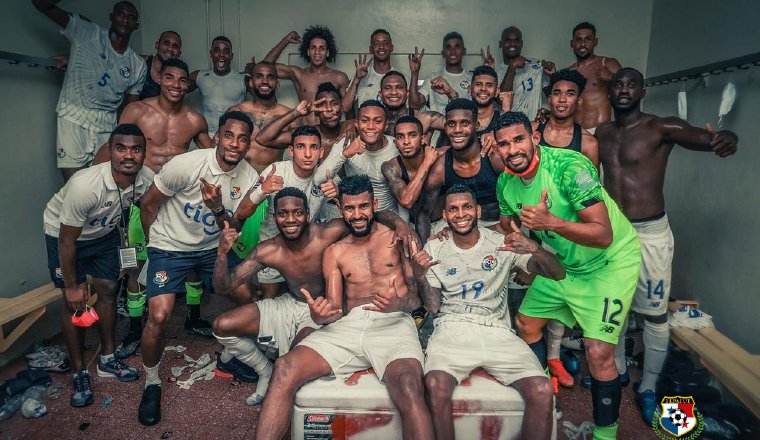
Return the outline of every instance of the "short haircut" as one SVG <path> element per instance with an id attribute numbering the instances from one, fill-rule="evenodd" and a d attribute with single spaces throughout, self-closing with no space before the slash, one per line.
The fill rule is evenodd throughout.
<path id="1" fill-rule="evenodd" d="M 249 133 L 253 133 L 253 123 L 250 117 L 246 113 L 239 111 L 230 111 L 225 113 L 220 116 L 218 125 L 219 129 L 230 119 L 237 120 L 246 123 L 249 129 Z"/>
<path id="2" fill-rule="evenodd" d="M 296 128 L 291 134 L 291 145 L 295 145 L 295 139 L 299 136 L 316 136 L 319 140 L 321 146 L 321 134 L 319 130 L 315 126 L 309 125 L 304 125 Z"/>
<path id="3" fill-rule="evenodd" d="M 588 21 L 584 21 L 576 25 L 573 29 L 572 35 L 574 36 L 575 33 L 579 30 L 587 29 L 592 31 L 592 35 L 596 38 L 596 27 Z"/>
<path id="4" fill-rule="evenodd" d="M 117 125 L 111 133 L 109 137 L 109 147 L 111 146 L 114 136 L 118 135 L 133 136 L 137 136 L 145 138 L 144 134 L 137 124 L 133 124 L 121 124 Z"/>
<path id="5" fill-rule="evenodd" d="M 327 44 L 328 54 L 326 60 L 333 63 L 338 50 L 336 45 L 334 36 L 328 27 L 317 25 L 308 27 L 303 35 L 299 49 L 299 53 L 302 58 L 310 62 L 310 58 L 308 54 L 309 47 L 312 39 L 317 38 L 325 40 Z"/>
<path id="6" fill-rule="evenodd" d="M 470 195 L 477 205 L 477 199 L 473 191 L 469 186 L 465 184 L 458 183 L 451 186 L 446 190 L 444 198 L 444 204 L 445 206 L 445 201 L 449 195 L 456 194 L 462 194 L 466 193 Z"/>
<path id="7" fill-rule="evenodd" d="M 355 196 L 366 192 L 370 193 L 370 197 L 374 197 L 374 191 L 369 177 L 365 174 L 358 175 L 353 175 L 342 179 L 338 186 L 339 193 L 341 201 L 343 195 L 350 195 Z"/>
<path id="8" fill-rule="evenodd" d="M 227 43 L 230 47 L 232 50 L 232 44 L 229 38 L 225 36 L 221 35 L 214 38 L 211 43 L 211 45 L 212 47 L 214 43 L 218 41 L 222 41 Z"/>
<path id="9" fill-rule="evenodd" d="M 401 77 L 405 85 L 405 87 L 409 85 L 406 78 L 403 73 L 400 72 L 396 70 L 392 70 L 383 75 L 383 76 L 380 83 L 382 85 L 385 80 L 390 77 L 395 76 Z"/>
<path id="10" fill-rule="evenodd" d="M 391 37 L 390 33 L 385 29 L 381 28 L 379 28 L 377 29 L 371 33 L 370 37 L 370 41 L 375 35 L 381 34 L 384 34 L 388 35 L 389 39 Z"/>
<path id="11" fill-rule="evenodd" d="M 170 33 L 176 35 L 180 40 L 181 43 L 182 38 L 180 34 L 177 32 L 173 30 L 167 30 L 163 32 L 162 32 L 159 37 L 159 40 L 163 38 L 167 33 Z"/>
<path id="12" fill-rule="evenodd" d="M 518 35 L 519 39 L 522 40 L 522 33 L 520 29 L 518 27 L 514 26 L 510 26 L 502 30 L 501 37 L 501 41 L 505 40 L 510 31 L 515 31 Z"/>
<path id="13" fill-rule="evenodd" d="M 423 133 L 423 126 L 420 120 L 414 116 L 408 115 L 403 116 L 399 117 L 395 124 L 394 129 L 394 134 L 400 124 L 408 123 L 412 123 L 416 125 L 420 135 Z"/>
<path id="14" fill-rule="evenodd" d="M 474 82 L 475 78 L 482 75 L 487 75 L 492 77 L 498 81 L 498 76 L 496 71 L 491 66 L 482 65 L 475 68 L 472 72 L 471 81 Z"/>
<path id="15" fill-rule="evenodd" d="M 460 41 L 463 46 L 464 46 L 464 42 L 463 37 L 459 32 L 453 31 L 444 35 L 442 42 L 443 46 L 445 46 L 446 42 L 451 39 L 456 39 Z"/>
<path id="16" fill-rule="evenodd" d="M 587 80 L 581 73 L 574 69 L 561 69 L 550 76 L 549 83 L 549 91 L 550 93 L 556 83 L 560 81 L 566 81 L 574 83 L 578 88 L 578 94 L 581 94 L 585 88 Z"/>
<path id="17" fill-rule="evenodd" d="M 274 63 L 264 60 L 256 62 L 252 67 L 251 69 L 251 73 L 256 67 L 260 65 L 265 66 L 269 66 L 274 69 L 276 68 L 275 63 Z"/>
<path id="18" fill-rule="evenodd" d="M 132 8 L 137 14 L 139 18 L 139 12 L 135 5 L 129 1 L 120 1 L 113 5 L 113 7 L 112 12 L 116 12 L 117 8 L 121 5 L 126 5 Z"/>
<path id="19" fill-rule="evenodd" d="M 528 133 L 532 133 L 532 129 L 531 122 L 525 114 L 521 112 L 517 112 L 509 111 L 501 114 L 498 118 L 493 131 L 497 131 L 503 128 L 515 125 L 521 124 L 527 129 Z"/>
<path id="20" fill-rule="evenodd" d="M 381 101 L 374 99 L 370 99 L 362 102 L 359 106 L 357 110 L 357 115 L 361 110 L 361 109 L 369 107 L 377 107 L 383 110 L 384 115 L 385 113 L 385 107 L 382 103 Z"/>
<path id="21" fill-rule="evenodd" d="M 189 76 L 189 68 L 187 64 L 183 61 L 177 58 L 171 58 L 163 61 L 160 69 L 160 73 L 163 73 L 167 68 L 172 67 L 178 68 L 182 70 Z"/>
<path id="22" fill-rule="evenodd" d="M 478 110 L 477 106 L 473 100 L 462 98 L 456 98 L 448 103 L 445 108 L 444 114 L 447 115 L 450 111 L 459 110 L 469 110 L 472 114 L 472 118 L 477 120 Z"/>
<path id="23" fill-rule="evenodd" d="M 302 200 L 305 208 L 306 212 L 309 212 L 309 207 L 305 193 L 301 190 L 297 188 L 293 187 L 284 187 L 276 193 L 273 199 L 274 210 L 276 211 L 278 204 L 279 200 L 286 197 L 294 197 Z"/>
<path id="24" fill-rule="evenodd" d="M 340 101 L 342 98 L 341 93 L 335 85 L 330 82 L 324 82 L 318 85 L 317 91 L 314 100 L 318 99 L 316 97 L 322 93 L 331 93 L 335 94 Z"/>
<path id="25" fill-rule="evenodd" d="M 641 72 L 634 68 L 630 67 L 623 67 L 616 72 L 613 76 L 610 82 L 610 86 L 613 80 L 617 79 L 625 73 L 631 73 L 640 81 L 643 87 L 644 78 Z"/>

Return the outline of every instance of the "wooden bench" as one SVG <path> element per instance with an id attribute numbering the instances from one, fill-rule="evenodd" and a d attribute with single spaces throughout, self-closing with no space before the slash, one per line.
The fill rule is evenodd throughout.
<path id="1" fill-rule="evenodd" d="M 47 305 L 61 298 L 61 292 L 59 288 L 54 287 L 53 283 L 52 282 L 12 298 L 0 298 L 0 353 L 4 352 L 45 313 Z M 22 317 L 25 318 L 6 336 L 3 330 L 3 325 Z"/>
<path id="2" fill-rule="evenodd" d="M 678 347 L 695 353 L 699 356 L 701 364 L 751 411 L 755 416 L 760 417 L 760 357 L 749 353 L 713 327 L 697 330 L 681 327 L 672 327 L 671 338 Z"/>

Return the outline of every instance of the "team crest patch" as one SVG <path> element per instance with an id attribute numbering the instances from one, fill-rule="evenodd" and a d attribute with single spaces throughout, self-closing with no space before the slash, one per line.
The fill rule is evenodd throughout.
<path id="1" fill-rule="evenodd" d="M 158 285 L 158 287 L 163 287 L 166 283 L 168 280 L 168 276 L 166 272 L 167 271 L 159 271 L 155 273 L 153 280 L 154 284 Z"/>
<path id="2" fill-rule="evenodd" d="M 311 190 L 311 195 L 314 197 L 321 197 L 324 195 L 318 186 L 313 186 Z"/>
<path id="3" fill-rule="evenodd" d="M 489 271 L 494 269 L 498 266 L 498 261 L 493 255 L 489 255 L 485 257 L 484 258 L 482 262 L 482 268 Z"/>
<path id="4" fill-rule="evenodd" d="M 66 157 L 66 152 L 61 148 L 60 147 L 57 151 L 57 156 L 58 158 L 62 158 Z"/>
<path id="5" fill-rule="evenodd" d="M 144 248 L 143 244 L 141 243 L 136 243 L 135 246 L 136 251 L 138 252 L 142 252 Z"/>
<path id="6" fill-rule="evenodd" d="M 230 191 L 230 196 L 232 200 L 239 198 L 241 195 L 241 187 L 237 186 L 233 187 L 232 187 Z"/>
<path id="7" fill-rule="evenodd" d="M 687 439 L 695 439 L 699 437 L 704 428 L 704 423 L 701 414 L 695 409 L 695 402 L 692 396 L 664 396 L 661 402 L 661 412 L 654 415 L 652 422 L 652 426 L 657 436 L 662 439 L 678 438 Z"/>
<path id="8" fill-rule="evenodd" d="M 56 267 L 54 273 L 55 278 L 62 279 L 63 277 L 62 269 L 60 267 Z"/>
<path id="9" fill-rule="evenodd" d="M 584 169 L 580 171 L 576 174 L 575 179 L 576 184 L 581 191 L 587 191 L 592 189 L 597 186 L 597 182 L 594 180 L 589 171 Z"/>
<path id="10" fill-rule="evenodd" d="M 128 66 L 124 66 L 120 68 L 119 71 L 122 77 L 126 78 L 130 78 L 131 76 L 131 70 Z"/>
<path id="11" fill-rule="evenodd" d="M 470 86 L 470 81 L 468 80 L 462 80 L 459 85 L 460 85 L 460 88 L 464 90 L 468 89 Z"/>
<path id="12" fill-rule="evenodd" d="M 238 242 L 235 246 L 238 251 L 243 251 L 245 250 L 245 246 L 241 243 Z"/>

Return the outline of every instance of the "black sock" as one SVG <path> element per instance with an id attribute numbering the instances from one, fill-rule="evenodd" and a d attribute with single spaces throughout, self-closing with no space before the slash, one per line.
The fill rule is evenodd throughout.
<path id="1" fill-rule="evenodd" d="M 189 321 L 196 322 L 199 318 L 200 320 L 200 304 L 195 304 L 197 305 L 188 305 L 187 308 L 187 317 Z"/>
<path id="2" fill-rule="evenodd" d="M 138 317 L 130 317 L 129 333 L 136 334 L 141 334 L 142 328 L 142 316 Z"/>
<path id="3" fill-rule="evenodd" d="M 591 386 L 594 423 L 598 426 L 609 426 L 614 424 L 619 418 L 619 413 L 622 391 L 619 375 L 611 381 L 601 381 L 591 378 Z"/>
<path id="4" fill-rule="evenodd" d="M 534 353 L 540 362 L 541 366 L 544 370 L 547 368 L 547 345 L 545 339 L 542 337 L 539 341 L 529 344 L 529 347 Z"/>

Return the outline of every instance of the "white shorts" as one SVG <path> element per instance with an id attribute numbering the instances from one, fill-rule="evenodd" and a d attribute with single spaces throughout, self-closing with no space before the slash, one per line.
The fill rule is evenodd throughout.
<path id="1" fill-rule="evenodd" d="M 668 218 L 665 214 L 662 218 L 656 220 L 641 222 L 632 222 L 640 241 L 642 254 L 640 274 L 635 295 L 631 307 L 635 312 L 650 316 L 657 316 L 666 313 L 671 289 L 672 263 L 674 248 L 674 238 L 668 222 Z"/>
<path id="2" fill-rule="evenodd" d="M 266 340 L 271 337 L 281 356 L 288 352 L 293 341 L 297 334 L 305 328 L 320 329 L 319 325 L 312 320 L 307 303 L 296 301 L 290 293 L 285 293 L 275 298 L 259 300 L 255 303 L 260 311 L 258 341 Z"/>
<path id="3" fill-rule="evenodd" d="M 266 267 L 258 272 L 257 277 L 259 284 L 275 284 L 285 282 L 285 280 L 277 270 L 267 267 Z"/>
<path id="4" fill-rule="evenodd" d="M 416 327 L 413 318 L 406 312 L 385 313 L 365 310 L 360 305 L 352 309 L 348 314 L 337 321 L 325 326 L 306 337 L 299 345 L 311 348 L 327 361 L 335 376 L 347 376 L 355 372 L 372 367 L 380 381 L 383 381 L 385 370 L 392 361 L 400 359 L 415 359 L 423 366 L 424 358 Z"/>
<path id="5" fill-rule="evenodd" d="M 481 367 L 499 381 L 507 386 L 518 380 L 528 377 L 545 376 L 538 360 L 527 344 L 507 327 L 492 327 L 464 321 L 446 320 L 442 321 L 438 319 L 434 323 L 434 330 L 428 342 L 424 370 L 425 374 L 435 370 L 445 372 L 451 375 L 460 383 L 476 368 Z"/>
<path id="6" fill-rule="evenodd" d="M 56 140 L 57 154 L 57 168 L 77 168 L 89 166 L 93 160 L 95 152 L 104 144 L 107 143 L 111 133 L 109 132 L 103 132 L 91 131 L 72 122 L 62 117 L 57 117 L 57 136 Z"/>

